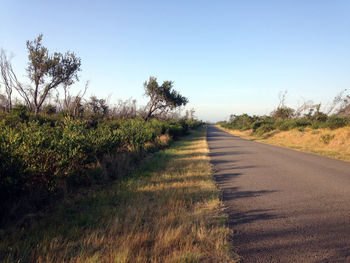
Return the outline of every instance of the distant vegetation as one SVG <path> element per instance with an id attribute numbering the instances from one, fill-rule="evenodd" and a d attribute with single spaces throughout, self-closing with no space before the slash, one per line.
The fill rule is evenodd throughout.
<path id="1" fill-rule="evenodd" d="M 76 187 L 106 182 L 118 178 L 127 168 L 132 166 L 148 152 L 157 150 L 167 145 L 171 139 L 186 134 L 189 129 L 198 127 L 202 122 L 195 120 L 193 110 L 186 112 L 186 116 L 181 116 L 178 109 L 189 101 L 173 89 L 173 81 L 165 81 L 160 87 L 153 76 L 144 86 L 146 94 L 149 98 L 149 103 L 144 107 L 137 108 L 136 101 L 121 101 L 112 107 L 106 100 L 92 96 L 88 99 L 84 98 L 88 86 L 88 82 L 84 90 L 75 95 L 70 94 L 69 87 L 79 79 L 77 74 L 80 70 L 81 60 L 72 52 L 50 54 L 42 44 L 42 34 L 36 40 L 27 42 L 28 56 L 29 60 L 27 70 L 30 84 L 23 84 L 16 76 L 6 52 L 2 50 L 0 58 L 0 196 L 0 214 L 4 216 L 0 221 L 2 223 L 23 214 L 40 209 L 65 193 L 75 191 Z"/>
<path id="2" fill-rule="evenodd" d="M 276 109 L 268 116 L 251 116 L 247 114 L 235 115 L 231 115 L 229 121 L 218 122 L 222 127 L 230 129 L 243 131 L 247 130 L 251 130 L 254 135 L 261 136 L 274 130 L 286 131 L 288 130 L 297 129 L 301 131 L 306 127 L 310 127 L 313 129 L 326 128 L 335 129 L 350 125 L 350 96 L 345 94 L 345 90 L 335 97 L 331 105 L 325 111 L 321 111 L 321 104 L 314 104 L 311 102 L 305 103 L 297 109 L 290 108 L 285 105 L 285 99 L 286 93 L 280 95 L 280 103 Z"/>

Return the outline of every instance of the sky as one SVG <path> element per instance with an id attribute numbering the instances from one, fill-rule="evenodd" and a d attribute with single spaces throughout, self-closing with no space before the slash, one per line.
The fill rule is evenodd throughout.
<path id="1" fill-rule="evenodd" d="M 294 107 L 308 100 L 327 105 L 341 91 L 350 87 L 350 1 L 277 0 L 185 1 L 136 1 L 40 0 L 23 1 L 11 0 L 0 0 L 1 21 L 0 26 L 0 47 L 14 54 L 12 62 L 17 74 L 26 82 L 27 51 L 25 44 L 27 40 L 34 40 L 41 32 L 44 36 L 43 43 L 51 52 L 57 51 L 63 53 L 68 50 L 75 52 L 82 59 L 82 70 L 79 74 L 81 81 L 72 87 L 72 92 L 79 92 L 86 80 L 90 81 L 88 94 L 103 98 L 109 97 L 110 104 L 131 98 L 136 99 L 139 105 L 145 105 L 148 99 L 144 96 L 143 83 L 151 76 L 157 77 L 159 84 L 168 79 L 174 81 L 174 88 L 189 99 L 188 108 L 195 108 L 197 118 L 207 121 L 225 120 L 232 114 L 248 113 L 261 115 L 270 113 L 279 103 L 278 94 L 283 91 L 288 91 L 286 105 Z"/>

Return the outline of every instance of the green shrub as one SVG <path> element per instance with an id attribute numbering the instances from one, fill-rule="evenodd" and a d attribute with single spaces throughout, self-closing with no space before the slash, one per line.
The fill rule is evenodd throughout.
<path id="1" fill-rule="evenodd" d="M 29 111 L 28 107 L 25 106 L 20 104 L 17 104 L 11 109 L 10 114 L 11 115 L 15 117 L 17 117 L 21 120 L 24 121 L 28 120 L 29 116 Z"/>
<path id="2" fill-rule="evenodd" d="M 273 121 L 269 120 L 257 120 L 259 121 L 255 121 L 251 126 L 253 130 L 254 134 L 260 127 L 265 127 L 260 130 L 269 129 L 271 130 L 275 129 L 275 123 Z"/>
<path id="3" fill-rule="evenodd" d="M 126 147 L 130 147 L 130 149 L 134 151 L 139 152 L 144 148 L 144 144 L 151 141 L 154 138 L 153 133 L 154 131 L 150 130 L 152 129 L 147 129 L 144 120 L 130 119 L 131 120 L 126 120 L 122 122 L 120 127 L 119 130 L 119 134 L 121 137 L 121 141 L 125 144 L 122 146 Z"/>
<path id="4" fill-rule="evenodd" d="M 288 119 L 292 118 L 295 111 L 295 110 L 289 107 L 283 106 L 282 107 L 278 107 L 275 111 L 272 112 L 272 117 L 275 119 Z"/>
<path id="5" fill-rule="evenodd" d="M 169 135 L 175 138 L 176 138 L 184 134 L 184 128 L 180 123 L 174 122 L 170 122 L 168 128 L 169 126 L 168 131 Z"/>
<path id="6" fill-rule="evenodd" d="M 274 125 L 271 123 L 264 123 L 260 125 L 254 132 L 257 136 L 262 136 L 262 135 L 275 129 Z"/>
<path id="7" fill-rule="evenodd" d="M 251 127 L 254 122 L 258 120 L 258 117 L 254 116 L 250 116 L 247 114 L 244 114 L 240 115 L 231 115 L 230 120 L 229 122 L 224 123 L 220 124 L 222 125 L 222 127 L 230 129 L 237 129 L 242 131 L 251 129 L 253 127 Z"/>
<path id="8" fill-rule="evenodd" d="M 311 123 L 309 120 L 303 119 L 285 119 L 287 120 L 282 120 L 276 121 L 276 125 L 277 129 L 287 131 L 285 130 L 289 130 L 300 127 L 304 128 L 311 125 Z"/>
<path id="9" fill-rule="evenodd" d="M 331 116 L 327 119 L 326 123 L 328 128 L 329 127 L 330 129 L 334 129 L 343 127 L 347 125 L 347 120 L 344 118 L 336 116 Z"/>
<path id="10" fill-rule="evenodd" d="M 276 123 L 277 129 L 282 130 L 280 131 L 285 131 L 290 130 L 296 127 L 297 126 L 295 121 L 293 120 L 281 120 Z"/>
<path id="11" fill-rule="evenodd" d="M 315 121 L 313 121 L 311 125 L 311 128 L 314 129 L 319 129 L 320 127 L 319 122 Z"/>
<path id="12" fill-rule="evenodd" d="M 45 114 L 52 115 L 56 113 L 57 111 L 57 110 L 56 106 L 55 106 L 51 104 L 48 104 L 44 106 L 42 112 Z"/>
<path id="13" fill-rule="evenodd" d="M 3 212 L 4 206 L 8 202 L 11 197 L 21 196 L 24 189 L 23 188 L 26 177 L 22 161 L 18 155 L 16 155 L 15 150 L 16 144 L 11 144 L 11 137 L 14 135 L 9 128 L 5 127 L 3 122 L 0 125 L 0 201 L 1 199 L 0 208 L 0 212 Z M 17 140 L 16 137 L 12 139 Z"/>
<path id="14" fill-rule="evenodd" d="M 261 125 L 262 125 L 266 123 L 265 121 L 256 121 L 252 124 L 251 128 L 252 127 L 254 133 Z"/>
<path id="15" fill-rule="evenodd" d="M 27 116 L 25 108 L 18 106 L 13 113 L 6 114 L 0 124 L 0 213 L 3 214 L 10 205 L 25 196 L 32 198 L 36 195 L 52 196 L 59 191 L 65 191 L 81 185 L 88 185 L 107 177 L 103 175 L 102 169 L 98 168 L 97 164 L 101 163 L 106 155 L 110 156 L 117 155 L 140 157 L 144 151 L 157 147 L 159 137 L 164 134 L 168 134 L 173 137 L 177 137 L 186 134 L 190 127 L 198 127 L 201 122 L 184 120 L 178 121 L 167 121 L 151 120 L 147 122 L 141 119 L 116 120 L 112 121 L 97 119 L 93 126 L 89 120 L 76 120 L 69 117 L 60 118 L 57 114 L 51 115 L 29 115 L 26 121 L 20 120 Z M 113 178 L 117 177 L 114 173 Z"/>
<path id="16" fill-rule="evenodd" d="M 195 129 L 202 125 L 203 124 L 202 121 L 194 120 L 186 120 L 186 121 L 188 125 L 189 129 Z"/>
<path id="17" fill-rule="evenodd" d="M 328 115 L 322 112 L 318 111 L 316 111 L 312 117 L 315 120 L 323 122 L 327 121 L 328 117 Z"/>

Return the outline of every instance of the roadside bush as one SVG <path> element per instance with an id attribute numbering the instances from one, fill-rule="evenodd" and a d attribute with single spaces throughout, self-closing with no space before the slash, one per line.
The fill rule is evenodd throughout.
<path id="1" fill-rule="evenodd" d="M 57 111 L 57 110 L 56 106 L 55 106 L 51 104 L 48 104 L 44 106 L 42 111 L 43 111 L 44 114 L 51 115 L 55 114 Z"/>
<path id="2" fill-rule="evenodd" d="M 19 156 L 15 155 L 14 149 L 15 145 L 11 143 L 10 139 L 12 135 L 10 130 L 4 126 L 4 121 L 0 125 L 0 193 L 1 207 L 0 212 L 3 212 L 3 205 L 7 204 L 11 200 L 8 200 L 12 197 L 18 196 L 22 194 L 24 182 L 26 177 L 25 171 Z"/>
<path id="3" fill-rule="evenodd" d="M 27 121 L 29 117 L 29 111 L 28 107 L 25 106 L 20 104 L 17 104 L 12 108 L 10 112 L 10 116 L 19 118 L 19 119 L 23 121 Z"/>
<path id="4" fill-rule="evenodd" d="M 111 156 L 116 159 L 118 155 L 136 158 L 141 157 L 146 150 L 157 150 L 154 148 L 165 144 L 162 140 L 170 137 L 176 137 L 186 134 L 190 127 L 198 127 L 199 123 L 194 121 L 189 122 L 185 120 L 177 121 L 166 121 L 152 120 L 147 122 L 142 119 L 130 119 L 109 121 L 100 119 L 94 128 L 87 120 L 75 120 L 69 117 L 60 118 L 56 115 L 49 116 L 33 115 L 25 122 L 18 121 L 24 111 L 22 107 L 15 116 L 17 123 L 8 125 L 9 120 L 6 115 L 0 123 L 0 212 L 2 216 L 11 204 L 24 197 L 29 200 L 35 196 L 49 196 L 61 191 L 70 191 L 81 185 L 89 185 L 98 180 L 109 178 L 101 175 L 102 171 L 97 169 L 106 155 Z M 113 174 L 112 178 L 117 178 L 117 174 Z M 7 115 L 13 117 L 12 113 Z M 162 135 L 163 139 L 159 140 Z"/>
<path id="5" fill-rule="evenodd" d="M 16 105 L 11 109 L 9 113 L 1 113 L 0 116 L 0 121 L 5 121 L 5 124 L 8 126 L 14 127 L 20 123 L 28 121 L 30 116 L 28 108 L 26 106 L 17 104 L 19 105 Z"/>
<path id="6" fill-rule="evenodd" d="M 273 121 L 267 120 L 257 120 L 259 121 L 256 121 L 252 124 L 251 129 L 252 127 L 254 134 L 261 126 L 270 127 L 272 129 L 276 128 L 275 127 Z"/>
<path id="7" fill-rule="evenodd" d="M 311 125 L 311 121 L 304 119 L 289 119 L 287 120 L 281 120 L 276 122 L 276 127 L 277 129 L 285 131 L 300 127 L 304 128 Z"/>
<path id="8" fill-rule="evenodd" d="M 276 125 L 277 129 L 282 130 L 280 131 L 285 131 L 290 130 L 298 126 L 297 125 L 297 124 L 295 120 L 283 120 L 276 122 Z"/>
<path id="9" fill-rule="evenodd" d="M 253 133 L 257 133 L 258 128 L 258 133 L 261 134 L 276 129 L 283 131 L 299 128 L 311 127 L 313 129 L 327 128 L 334 129 L 340 128 L 349 125 L 350 121 L 346 118 L 334 115 L 329 117 L 323 113 L 319 112 L 315 113 L 317 119 L 312 115 L 301 118 L 290 118 L 292 111 L 288 108 L 280 108 L 278 112 L 273 112 L 278 115 L 272 117 L 266 116 L 257 117 L 259 116 L 250 116 L 246 114 L 238 115 L 231 115 L 230 121 L 226 122 L 219 122 L 218 124 L 223 127 L 229 129 L 245 131 L 244 130 L 252 129 Z M 264 127 L 259 130 L 260 126 L 264 126 Z"/>
<path id="10" fill-rule="evenodd" d="M 251 129 L 252 124 L 257 120 L 257 117 L 255 116 L 250 116 L 247 114 L 243 114 L 241 115 L 231 115 L 230 120 L 229 122 L 225 123 L 223 123 L 223 127 L 230 129 L 237 129 L 242 131 Z"/>
<path id="11" fill-rule="evenodd" d="M 271 114 L 273 118 L 277 120 L 280 119 L 291 119 L 293 117 L 295 110 L 289 107 L 283 106 L 281 107 L 279 107 L 275 110 Z"/>
<path id="12" fill-rule="evenodd" d="M 331 116 L 327 119 L 326 123 L 327 127 L 329 127 L 331 129 L 335 129 L 343 127 L 347 125 L 347 120 L 344 118 L 336 116 Z"/>
<path id="13" fill-rule="evenodd" d="M 202 125 L 203 125 L 202 121 L 194 120 L 195 119 L 191 120 L 186 120 L 186 121 L 188 125 L 189 129 L 195 129 Z"/>
<path id="14" fill-rule="evenodd" d="M 122 141 L 124 147 L 136 152 L 140 152 L 143 148 L 145 143 L 151 141 L 154 137 L 152 133 L 153 131 L 150 129 L 146 129 L 145 122 L 144 120 L 130 119 L 131 120 L 126 120 L 122 121 L 119 130 L 119 134 L 121 137 L 121 143 Z"/>
<path id="15" fill-rule="evenodd" d="M 311 125 L 311 128 L 314 129 L 319 129 L 320 127 L 319 123 L 317 121 L 313 121 Z"/>
<path id="16" fill-rule="evenodd" d="M 328 115 L 324 113 L 319 111 L 320 110 L 317 110 L 312 117 L 312 119 L 322 122 L 326 122 L 328 118 Z"/>
<path id="17" fill-rule="evenodd" d="M 182 123 L 173 122 L 169 122 L 168 127 L 168 131 L 169 135 L 175 138 L 180 137 L 178 136 L 184 135 L 186 131 L 184 127 L 180 124 Z"/>
<path id="18" fill-rule="evenodd" d="M 256 134 L 258 136 L 262 136 L 262 135 L 275 129 L 274 125 L 272 124 L 274 123 L 264 122 L 266 123 L 262 123 L 255 129 L 254 134 Z"/>

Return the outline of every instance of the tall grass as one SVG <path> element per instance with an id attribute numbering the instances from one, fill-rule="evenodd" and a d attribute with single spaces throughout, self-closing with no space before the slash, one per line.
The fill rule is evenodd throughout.
<path id="1" fill-rule="evenodd" d="M 212 178 L 204 128 L 179 141 L 167 150 L 158 152 L 144 162 L 142 166 L 127 177 L 116 182 L 106 188 L 89 188 L 71 198 L 66 198 L 63 204 L 40 219 L 35 219 L 15 228 L 0 232 L 0 258 L 5 262 L 232 262 L 227 242 L 229 230 L 225 225 L 225 217 L 221 212 L 221 204 L 219 200 L 219 192 Z"/>

